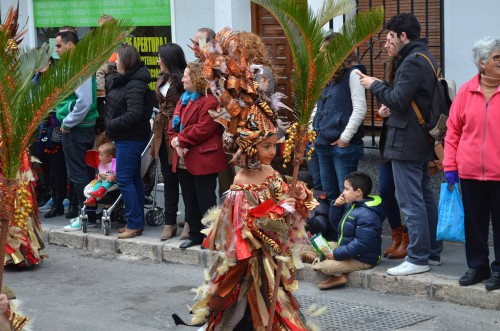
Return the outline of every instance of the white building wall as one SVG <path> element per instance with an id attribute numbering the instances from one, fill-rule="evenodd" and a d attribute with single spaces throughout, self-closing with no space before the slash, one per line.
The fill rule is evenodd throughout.
<path id="1" fill-rule="evenodd" d="M 457 88 L 477 73 L 477 67 L 473 64 L 471 51 L 474 42 L 485 36 L 491 36 L 500 38 L 499 20 L 500 16 L 500 0 L 444 0 L 444 37 L 445 71 L 446 76 L 455 80 Z"/>

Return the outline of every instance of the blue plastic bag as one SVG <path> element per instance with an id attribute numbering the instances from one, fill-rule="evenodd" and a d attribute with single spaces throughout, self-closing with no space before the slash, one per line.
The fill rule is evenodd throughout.
<path id="1" fill-rule="evenodd" d="M 458 185 L 457 183 L 452 186 L 447 183 L 441 183 L 441 189 L 438 210 L 437 240 L 442 240 L 465 243 L 464 220 L 464 211 Z"/>

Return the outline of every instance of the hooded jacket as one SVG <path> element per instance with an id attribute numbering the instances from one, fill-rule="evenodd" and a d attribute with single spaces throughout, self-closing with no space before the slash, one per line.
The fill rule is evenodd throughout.
<path id="1" fill-rule="evenodd" d="M 355 201 L 351 205 L 347 204 L 340 206 L 332 206 L 330 214 L 330 221 L 334 224 L 338 224 L 338 230 L 339 236 L 337 242 L 338 246 L 333 252 L 335 260 L 346 260 L 351 258 L 355 258 L 361 262 L 369 264 L 373 266 L 379 263 L 381 255 L 381 227 L 382 221 L 385 217 L 379 196 L 371 196 L 361 201 Z"/>
<path id="2" fill-rule="evenodd" d="M 111 87 L 107 94 L 106 132 L 108 137 L 113 140 L 122 141 L 140 141 L 148 140 L 151 135 L 151 129 L 150 120 L 153 108 L 152 95 L 148 84 L 152 81 L 149 71 L 142 62 L 122 75 L 115 72 Z"/>
<path id="3" fill-rule="evenodd" d="M 429 138 L 428 133 L 419 125 L 417 116 L 411 106 L 411 101 L 415 100 L 424 118 L 428 118 L 435 84 L 435 74 L 424 57 L 417 55 L 422 52 L 429 57 L 433 63 L 435 67 L 439 67 L 433 56 L 429 53 L 426 38 L 411 41 L 400 49 L 399 53 L 400 57 L 397 62 L 396 74 L 393 87 L 377 80 L 371 85 L 370 90 L 377 100 L 391 109 L 391 115 L 386 119 L 380 139 L 383 156 L 388 159 L 424 162 L 434 160 L 434 143 Z"/>

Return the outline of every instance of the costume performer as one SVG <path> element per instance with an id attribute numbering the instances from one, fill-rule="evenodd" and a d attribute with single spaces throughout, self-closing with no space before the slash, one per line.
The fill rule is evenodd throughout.
<path id="1" fill-rule="evenodd" d="M 247 44 L 241 42 L 243 34 L 226 28 L 217 34 L 215 41 L 202 49 L 195 49 L 204 63 L 204 74 L 211 87 L 213 93 L 219 100 L 219 108 L 210 114 L 225 127 L 225 144 L 226 152 L 236 153 L 234 159 L 243 168 L 237 175 L 220 209 L 207 214 L 204 219 L 207 237 L 202 245 L 209 249 L 219 251 L 219 257 L 208 273 L 207 283 L 197 290 L 202 297 L 192 308 L 193 324 L 199 325 L 207 321 L 206 330 L 263 330 L 267 327 L 271 302 L 274 291 L 275 277 L 280 277 L 281 281 L 272 330 L 308 330 L 309 328 L 299 310 L 299 304 L 291 293 L 299 287 L 294 277 L 296 268 L 300 268 L 302 264 L 294 248 L 305 241 L 304 221 L 308 214 L 317 204 L 309 190 L 301 182 L 292 188 L 280 174 L 272 169 L 270 163 L 275 154 L 275 146 L 277 138 L 277 110 L 283 105 L 279 102 L 280 94 L 268 95 L 268 80 L 262 77 L 263 67 L 246 58 Z M 276 275 L 278 258 L 285 262 L 280 275 Z"/>

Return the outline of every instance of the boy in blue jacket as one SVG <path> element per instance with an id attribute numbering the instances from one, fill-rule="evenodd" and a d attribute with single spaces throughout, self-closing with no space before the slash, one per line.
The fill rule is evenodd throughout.
<path id="1" fill-rule="evenodd" d="M 370 176 L 361 172 L 352 172 L 345 177 L 343 193 L 336 199 L 330 211 L 330 222 L 338 225 L 338 242 L 330 242 L 333 252 L 327 255 L 324 261 L 313 264 L 313 268 L 330 276 L 327 280 L 317 285 L 321 289 L 328 289 L 347 284 L 347 274 L 358 270 L 369 269 L 379 263 L 381 255 L 381 227 L 382 221 L 385 217 L 382 209 L 380 196 L 369 196 L 372 189 L 372 182 Z M 311 260 L 310 251 L 309 256 L 305 260 Z"/>

